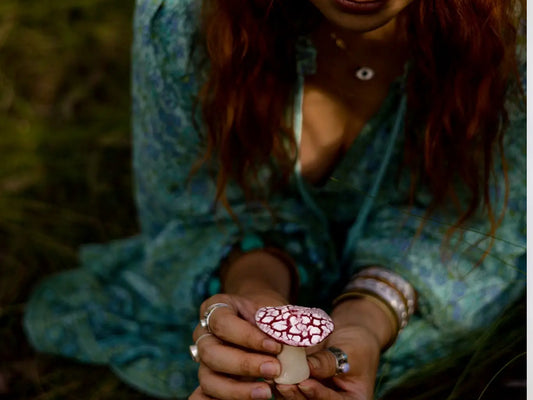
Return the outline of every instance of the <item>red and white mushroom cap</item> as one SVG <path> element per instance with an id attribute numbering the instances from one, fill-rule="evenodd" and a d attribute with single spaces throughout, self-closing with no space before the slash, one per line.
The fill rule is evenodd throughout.
<path id="1" fill-rule="evenodd" d="M 278 341 L 290 346 L 305 347 L 316 345 L 322 341 L 333 331 L 334 327 L 333 321 L 324 311 L 318 308 L 313 308 L 291 305 L 285 305 L 277 307 L 265 307 L 261 308 L 256 312 L 255 319 L 257 326 L 264 332 Z"/>

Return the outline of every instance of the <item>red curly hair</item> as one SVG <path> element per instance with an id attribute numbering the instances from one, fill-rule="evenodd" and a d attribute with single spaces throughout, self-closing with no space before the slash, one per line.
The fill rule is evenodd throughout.
<path id="1" fill-rule="evenodd" d="M 468 204 L 462 206 L 456 228 L 482 206 L 487 210 L 493 232 L 498 224 L 490 203 L 489 182 L 496 155 L 503 159 L 502 138 L 507 118 L 504 103 L 511 80 L 517 78 L 516 43 L 516 0 L 415 0 L 404 11 L 412 63 L 407 83 L 408 103 L 406 161 L 412 173 L 413 188 L 420 183 L 427 184 L 433 193 L 433 208 L 447 201 L 456 199 L 456 183 L 460 183 L 469 193 Z M 218 161 L 217 198 L 224 203 L 224 188 L 230 179 L 241 185 L 248 194 L 267 193 L 268 189 L 258 183 L 261 170 L 267 164 L 274 173 L 272 182 L 287 182 L 296 158 L 295 138 L 286 114 L 296 78 L 294 44 L 296 37 L 314 28 L 321 17 L 308 0 L 204 0 L 202 35 L 210 64 L 207 79 L 199 97 L 207 132 L 207 157 Z"/>

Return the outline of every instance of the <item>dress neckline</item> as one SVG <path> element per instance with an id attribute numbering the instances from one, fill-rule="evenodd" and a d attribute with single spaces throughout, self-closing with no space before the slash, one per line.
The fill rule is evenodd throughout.
<path id="1" fill-rule="evenodd" d="M 301 173 L 300 154 L 303 120 L 303 101 L 306 76 L 316 74 L 316 65 L 317 51 L 309 35 L 302 35 L 296 40 L 295 47 L 298 79 L 296 84 L 293 108 L 293 125 L 297 150 L 297 158 L 294 172 L 298 180 L 309 190 L 313 192 L 318 192 L 329 187 L 331 183 L 340 180 L 349 179 L 351 167 L 349 160 L 357 159 L 356 154 L 361 152 L 365 149 L 372 139 L 370 132 L 375 132 L 379 129 L 383 129 L 396 109 L 394 105 L 398 102 L 402 94 L 405 84 L 410 63 L 405 64 L 403 75 L 397 78 L 390 84 L 388 94 L 376 113 L 367 121 L 356 138 L 335 164 L 331 170 L 328 177 L 318 184 L 314 184 L 306 180 Z"/>
<path id="2" fill-rule="evenodd" d="M 305 184 L 306 188 L 312 191 L 319 191 L 327 188 L 333 182 L 349 178 L 353 160 L 358 159 L 357 154 L 363 152 L 370 143 L 374 136 L 372 133 L 385 128 L 387 123 L 391 121 L 391 115 L 395 115 L 396 105 L 400 96 L 404 80 L 403 76 L 398 78 L 390 84 L 388 94 L 376 113 L 367 121 L 354 141 L 339 158 L 331 170 L 328 177 L 324 179 L 319 183 L 314 184 L 305 179 L 301 172 L 300 154 L 303 120 L 303 100 L 305 88 L 305 76 L 300 77 L 296 90 L 293 121 L 294 131 L 298 155 L 295 168 L 295 172 L 300 180 Z"/>

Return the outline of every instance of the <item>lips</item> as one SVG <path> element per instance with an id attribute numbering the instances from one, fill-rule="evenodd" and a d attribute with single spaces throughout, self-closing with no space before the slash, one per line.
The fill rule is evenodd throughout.
<path id="1" fill-rule="evenodd" d="M 387 0 L 334 0 L 334 2 L 338 8 L 342 11 L 355 14 L 369 14 L 377 12 L 385 6 Z"/>

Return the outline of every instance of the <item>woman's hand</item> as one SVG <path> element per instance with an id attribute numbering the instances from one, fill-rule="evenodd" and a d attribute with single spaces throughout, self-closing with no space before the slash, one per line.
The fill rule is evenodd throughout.
<path id="1" fill-rule="evenodd" d="M 250 295 L 246 297 L 226 294 L 216 295 L 210 298 L 203 303 L 200 310 L 201 317 L 209 305 L 217 303 L 224 303 L 230 306 L 217 308 L 211 315 L 209 319 L 209 329 L 212 334 L 203 337 L 197 342 L 200 364 L 198 375 L 200 384 L 190 397 L 191 400 L 206 399 L 269 399 L 272 395 L 271 387 L 266 383 L 257 381 L 258 378 L 271 379 L 280 374 L 280 363 L 274 356 L 281 351 L 281 345 L 267 336 L 256 327 L 254 317 L 258 308 L 267 305 L 280 305 L 285 303 L 279 296 L 266 292 L 259 292 L 254 296 Z M 205 328 L 198 325 L 193 334 L 194 341 L 207 332 Z"/>
<path id="2" fill-rule="evenodd" d="M 343 399 L 358 400 L 368 400 L 372 399 L 381 349 L 389 342 L 394 333 L 394 327 L 390 325 L 390 320 L 380 307 L 371 302 L 361 299 L 356 299 L 343 302 L 333 310 L 332 317 L 335 323 L 335 329 L 329 337 L 317 348 L 313 348 L 308 357 L 308 361 L 311 372 L 311 378 L 304 381 L 297 385 L 278 385 L 277 389 L 285 399 L 294 399 L 339 400 Z M 337 347 L 347 354 L 350 370 L 346 373 L 336 375 L 336 360 L 334 354 L 327 350 L 328 347 Z"/>
<path id="3" fill-rule="evenodd" d="M 209 306 L 216 303 L 224 303 L 230 306 L 217 308 L 209 317 L 209 329 L 212 334 L 200 338 L 207 330 L 198 325 L 193 334 L 193 340 L 197 343 L 200 365 L 198 374 L 200 385 L 191 395 L 190 400 L 209 399 L 268 399 L 273 395 L 269 383 L 258 381 L 258 378 L 272 379 L 280 374 L 281 366 L 275 355 L 281 351 L 281 345 L 270 338 L 255 326 L 255 313 L 261 307 L 287 304 L 290 293 L 291 275 L 289 266 L 279 258 L 265 251 L 259 250 L 246 253 L 240 256 L 225 268 L 222 280 L 222 285 L 226 294 L 215 295 L 204 302 L 199 310 L 201 319 Z"/>
<path id="4" fill-rule="evenodd" d="M 372 400 L 373 392 L 379 360 L 380 350 L 379 343 L 373 333 L 362 327 L 355 326 L 337 329 L 331 334 L 319 350 L 309 355 L 308 360 L 311 372 L 311 378 L 304 381 L 297 385 L 278 385 L 277 388 L 284 399 L 357 400 Z M 347 373 L 336 375 L 336 361 L 333 353 L 327 350 L 328 347 L 336 347 L 343 350 L 347 354 L 350 365 L 350 369 Z"/>

